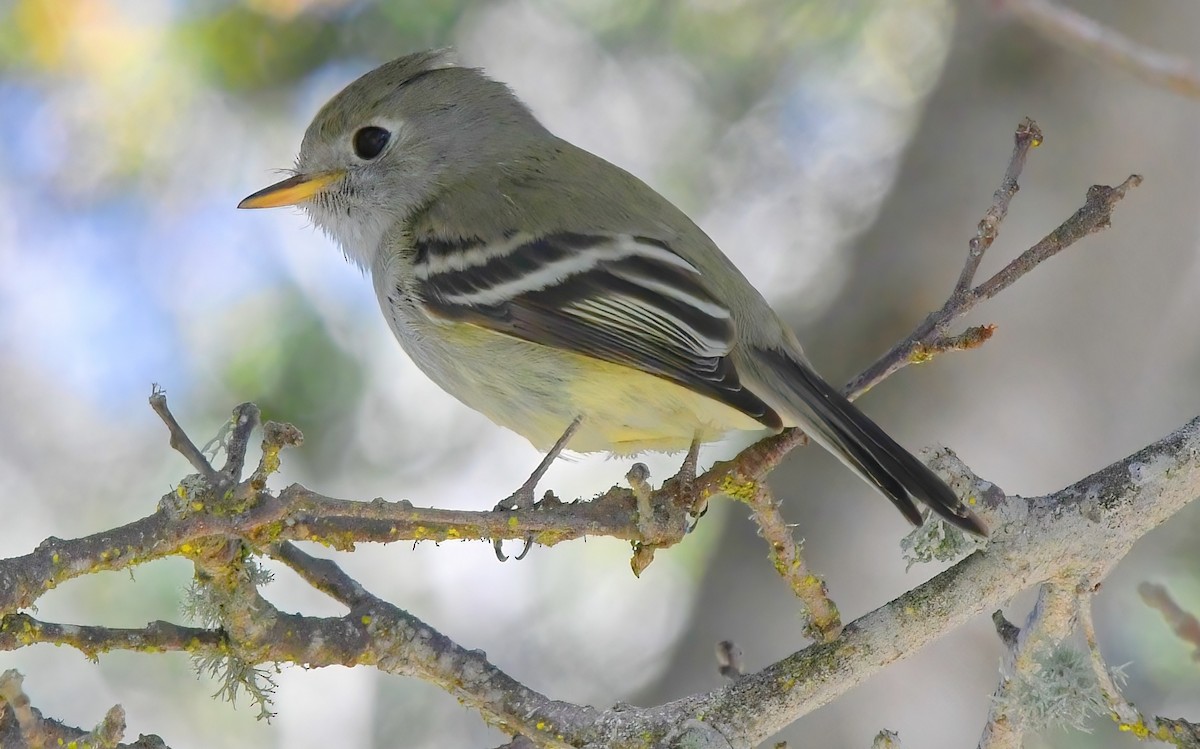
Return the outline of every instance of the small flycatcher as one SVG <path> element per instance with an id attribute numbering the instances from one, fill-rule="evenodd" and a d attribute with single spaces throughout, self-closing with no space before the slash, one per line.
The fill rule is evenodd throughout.
<path id="1" fill-rule="evenodd" d="M 404 350 L 433 381 L 467 405 L 554 455 L 562 449 L 630 455 L 644 451 L 681 451 L 737 431 L 772 431 L 798 426 L 893 502 L 911 523 L 922 523 L 914 498 L 959 528 L 984 536 L 987 528 L 930 469 L 901 447 L 814 371 L 793 333 L 709 237 L 677 208 L 632 174 L 549 133 L 507 87 L 434 51 L 403 56 L 357 79 L 322 108 L 304 135 L 294 175 L 244 199 L 241 209 L 301 205 L 354 263 L 370 271 L 383 313 Z M 533 486 L 528 485 L 507 506 L 531 504 Z"/>

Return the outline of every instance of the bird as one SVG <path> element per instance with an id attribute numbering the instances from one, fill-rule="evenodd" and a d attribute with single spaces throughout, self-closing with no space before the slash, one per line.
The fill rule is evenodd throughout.
<path id="1" fill-rule="evenodd" d="M 509 87 L 475 68 L 458 65 L 452 50 L 429 50 L 391 60 L 350 83 L 319 110 L 303 137 L 292 175 L 243 199 L 238 208 L 300 207 L 342 250 L 347 260 L 369 273 L 386 321 L 407 355 L 437 385 L 490 420 L 523 436 L 546 455 L 528 481 L 496 509 L 531 507 L 537 481 L 561 451 L 631 456 L 646 452 L 688 452 L 681 473 L 694 472 L 697 447 L 739 432 L 771 433 L 797 426 L 885 497 L 915 526 L 924 522 L 917 501 L 960 530 L 986 537 L 988 528 L 945 483 L 816 372 L 792 330 L 714 242 L 683 212 L 633 174 L 551 133 Z"/>

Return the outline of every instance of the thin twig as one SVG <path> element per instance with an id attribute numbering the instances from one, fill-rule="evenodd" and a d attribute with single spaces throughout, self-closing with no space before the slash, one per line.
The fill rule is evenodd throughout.
<path id="1" fill-rule="evenodd" d="M 1112 213 L 1116 203 L 1123 199 L 1129 190 L 1142 184 L 1142 176 L 1134 174 L 1115 187 L 1096 185 L 1088 189 L 1086 203 L 1071 217 L 1050 234 L 1028 249 L 989 279 L 975 288 L 970 295 L 971 302 L 964 311 L 969 310 L 979 302 L 991 298 L 1011 285 L 1038 265 L 1054 256 L 1084 237 L 1109 227 Z"/>
<path id="2" fill-rule="evenodd" d="M 993 324 L 986 324 L 968 328 L 958 335 L 950 336 L 939 336 L 930 345 L 919 344 L 910 356 L 910 362 L 919 364 L 927 362 L 937 355 L 949 351 L 963 351 L 977 348 L 987 341 L 994 335 L 997 326 Z"/>
<path id="3" fill-rule="evenodd" d="M 255 491 L 260 491 L 265 488 L 269 476 L 277 472 L 280 467 L 280 452 L 286 447 L 293 447 L 303 444 L 303 436 L 299 429 L 291 424 L 269 421 L 263 427 L 262 453 L 258 466 L 249 479 L 249 485 Z"/>
<path id="4" fill-rule="evenodd" d="M 1093 59 L 1108 63 L 1125 70 L 1145 82 L 1189 97 L 1200 98 L 1200 67 L 1187 59 L 1166 54 L 1134 41 L 1121 33 L 1076 11 L 1046 0 L 1000 0 L 996 4 L 1051 41 L 1071 49 Z"/>
<path id="5" fill-rule="evenodd" d="M 351 608 L 373 601 L 374 597 L 361 585 L 330 560 L 313 557 L 289 542 L 283 542 L 270 547 L 270 555 L 288 566 L 313 587 L 325 593 L 339 602 Z"/>
<path id="6" fill-rule="evenodd" d="M 758 482 L 733 492 L 731 496 L 744 502 L 751 508 L 753 518 L 769 548 L 769 557 L 776 571 L 783 577 L 806 608 L 805 635 L 816 641 L 828 642 L 837 638 L 843 627 L 837 605 L 829 598 L 826 583 L 808 569 L 790 526 L 784 520 L 779 509 L 780 505 L 765 482 Z"/>
<path id="7" fill-rule="evenodd" d="M 234 482 L 240 482 L 245 463 L 245 459 L 252 431 L 259 426 L 261 413 L 257 405 L 253 403 L 247 402 L 236 406 L 232 414 L 229 433 L 225 441 L 226 463 L 222 470 Z"/>
<path id="8" fill-rule="evenodd" d="M 1123 698 L 1120 688 L 1100 651 L 1094 625 L 1092 609 L 1092 594 L 1090 588 L 1083 588 L 1079 594 L 1079 621 L 1085 640 L 1093 670 L 1102 695 L 1119 722 L 1128 724 L 1142 721 L 1137 710 Z"/>
<path id="9" fill-rule="evenodd" d="M 850 398 L 855 397 L 910 363 L 928 360 L 913 354 L 925 350 L 936 349 L 936 342 L 943 337 L 949 324 L 1011 285 L 1034 268 L 1086 236 L 1109 227 L 1115 204 L 1125 197 L 1128 190 L 1141 184 L 1142 177 L 1132 175 L 1116 187 L 1094 186 L 1089 189 L 1084 205 L 1052 232 L 1019 256 L 990 278 L 967 292 L 951 296 L 940 309 L 930 314 L 914 331 L 847 384 L 843 391 Z"/>
<path id="10" fill-rule="evenodd" d="M 170 447 L 180 453 L 208 483 L 215 485 L 221 482 L 222 477 L 212 466 L 207 459 L 182 428 L 168 408 L 165 391 L 157 385 L 153 385 L 149 403 L 152 408 L 168 428 L 170 437 Z"/>
<path id="11" fill-rule="evenodd" d="M 979 222 L 976 235 L 969 241 L 967 259 L 952 293 L 952 298 L 966 294 L 970 288 L 983 257 L 998 235 L 1000 225 L 1006 217 L 1010 202 L 1019 190 L 1018 179 L 1024 167 L 1029 150 L 1040 145 L 1044 139 L 1040 130 L 1032 119 L 1026 117 L 1018 125 L 1014 135 L 1014 148 L 1000 185 L 994 193 L 992 205 Z"/>
<path id="12" fill-rule="evenodd" d="M 121 628 L 45 622 L 23 613 L 0 616 L 0 651 L 16 650 L 32 641 L 75 648 L 92 660 L 100 654 L 115 650 L 142 652 L 210 652 L 227 646 L 226 634 L 217 630 L 181 626 L 163 621 L 152 622 L 143 628 Z"/>

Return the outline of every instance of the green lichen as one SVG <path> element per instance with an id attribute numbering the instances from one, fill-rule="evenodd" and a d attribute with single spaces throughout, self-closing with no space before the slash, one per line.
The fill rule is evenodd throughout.
<path id="1" fill-rule="evenodd" d="M 1091 717 L 1107 713 L 1107 707 L 1087 654 L 1067 643 L 1039 648 L 1032 655 L 1032 668 L 1024 668 L 1012 674 L 1004 674 L 1009 681 L 1008 689 L 997 700 L 1000 711 L 1030 731 L 1040 731 L 1057 726 L 1068 726 L 1083 731 L 1089 731 Z"/>
<path id="2" fill-rule="evenodd" d="M 937 518 L 931 518 L 900 541 L 904 559 L 908 562 L 906 570 L 917 564 L 939 561 L 954 561 L 986 546 L 986 540 L 971 536 Z"/>

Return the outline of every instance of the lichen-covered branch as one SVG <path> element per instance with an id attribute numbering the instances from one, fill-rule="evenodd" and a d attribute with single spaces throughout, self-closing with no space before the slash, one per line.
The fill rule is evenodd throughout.
<path id="1" fill-rule="evenodd" d="M 1038 498 L 1003 497 L 992 483 L 978 479 L 949 452 L 938 458 L 946 472 L 968 478 L 969 492 L 980 498 L 980 511 L 995 530 L 986 552 L 978 552 L 923 585 L 846 626 L 840 638 L 832 643 L 813 645 L 757 673 L 743 678 L 716 692 L 679 701 L 678 710 L 701 709 L 724 735 L 743 738 L 736 746 L 752 746 L 777 732 L 797 717 L 830 702 L 880 668 L 904 658 L 978 614 L 998 606 L 1031 585 L 1058 577 L 1065 569 L 1098 581 L 1124 556 L 1135 541 L 1200 495 L 1200 418 L 1158 442 L 1058 492 Z"/>
<path id="2" fill-rule="evenodd" d="M 791 528 L 782 517 L 779 502 L 765 483 L 759 482 L 741 487 L 730 495 L 750 506 L 754 522 L 758 525 L 760 534 L 767 543 L 769 556 L 773 566 L 789 585 L 805 607 L 804 618 L 805 635 L 819 643 L 835 640 L 842 630 L 842 623 L 837 606 L 829 597 L 825 583 L 808 568 L 800 551 L 800 545 L 795 539 Z"/>
<path id="3" fill-rule="evenodd" d="M 1099 695 L 1093 687 L 1090 668 L 1083 655 L 1063 643 L 1073 632 L 1077 623 L 1079 582 L 1068 574 L 1042 583 L 1035 603 L 1022 628 L 1013 627 L 998 611 L 993 615 L 998 634 L 1009 648 L 1000 671 L 1001 678 L 993 697 L 991 708 L 978 749 L 1021 749 L 1024 733 L 1058 725 L 1084 728 L 1087 720 L 1100 710 Z"/>
<path id="4" fill-rule="evenodd" d="M 163 621 L 152 622 L 143 628 L 118 628 L 45 622 L 22 612 L 0 616 L 0 652 L 38 643 L 71 646 L 93 660 L 101 654 L 115 650 L 146 652 L 215 652 L 227 646 L 227 638 L 222 631 L 178 625 Z"/>
<path id="5" fill-rule="evenodd" d="M 694 737 L 723 736 L 729 746 L 752 747 L 799 717 L 825 704 L 887 665 L 907 657 L 977 614 L 996 607 L 1027 586 L 1058 579 L 1068 570 L 1082 579 L 1099 580 L 1124 556 L 1135 541 L 1200 495 L 1200 418 L 1162 440 L 1058 492 L 1039 498 L 1006 497 L 992 484 L 977 478 L 948 451 L 939 454 L 937 469 L 958 477 L 995 531 L 986 553 L 977 553 L 909 593 L 847 625 L 836 641 L 810 646 L 758 672 L 741 676 L 722 688 L 652 708 L 627 707 L 605 711 L 559 702 L 530 690 L 496 669 L 482 653 L 465 649 L 403 611 L 364 592 L 330 562 L 319 562 L 286 545 L 273 551 L 315 585 L 352 607 L 346 617 L 320 618 L 289 615 L 255 606 L 249 640 L 236 644 L 241 657 L 253 656 L 264 662 L 294 662 L 312 665 L 363 664 L 437 683 L 511 734 L 524 734 L 540 746 L 604 746 L 616 749 L 673 745 L 671 737 L 686 729 Z M 233 626 L 231 637 L 244 628 Z"/>

